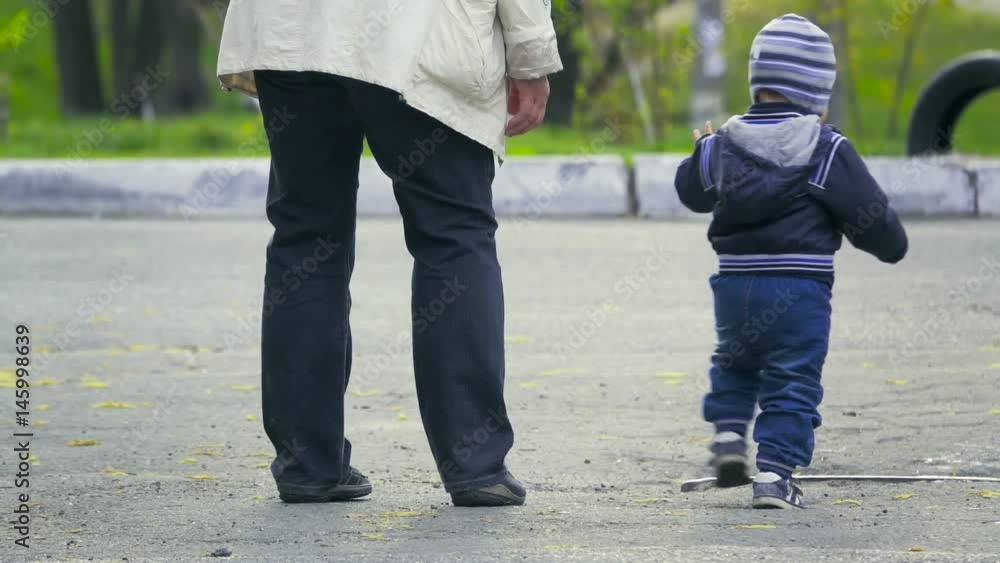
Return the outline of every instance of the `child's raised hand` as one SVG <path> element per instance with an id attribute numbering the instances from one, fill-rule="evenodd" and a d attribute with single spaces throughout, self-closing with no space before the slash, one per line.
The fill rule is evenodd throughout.
<path id="1" fill-rule="evenodd" d="M 713 127 L 711 121 L 707 121 L 705 125 L 705 135 L 709 135 L 713 134 Z M 697 129 L 693 129 L 693 134 L 694 140 L 697 142 L 703 135 L 701 131 Z"/>

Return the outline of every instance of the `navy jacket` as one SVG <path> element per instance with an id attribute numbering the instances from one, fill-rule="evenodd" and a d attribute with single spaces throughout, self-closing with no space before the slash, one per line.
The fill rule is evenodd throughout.
<path id="1" fill-rule="evenodd" d="M 883 262 L 896 263 L 904 257 L 908 248 L 907 235 L 885 195 L 850 142 L 832 126 L 821 124 L 819 118 L 794 105 L 782 103 L 762 103 L 753 105 L 747 114 L 730 119 L 716 134 L 703 136 L 697 143 L 694 154 L 678 167 L 675 183 L 681 201 L 692 211 L 714 214 L 707 236 L 720 259 L 720 272 L 796 275 L 833 280 L 833 255 L 840 247 L 845 234 L 854 246 L 873 255 Z"/>

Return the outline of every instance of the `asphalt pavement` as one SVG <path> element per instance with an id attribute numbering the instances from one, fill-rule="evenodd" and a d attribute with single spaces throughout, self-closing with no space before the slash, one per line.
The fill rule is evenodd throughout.
<path id="1" fill-rule="evenodd" d="M 699 417 L 714 334 L 708 279 L 715 265 L 702 222 L 504 220 L 499 235 L 507 305 L 508 408 L 518 435 L 508 465 L 530 488 L 527 506 L 503 509 L 453 508 L 440 485 L 419 421 L 408 345 L 409 268 L 398 219 L 361 220 L 353 285 L 354 371 L 348 397 L 349 434 L 354 444 L 354 463 L 372 478 L 376 490 L 369 500 L 329 505 L 281 505 L 266 467 L 273 453 L 260 425 L 258 332 L 267 223 L 252 221 L 92 221 L 81 219 L 3 219 L 0 223 L 0 340 L 0 394 L 2 398 L 0 507 L 12 521 L 17 507 L 15 433 L 30 428 L 30 549 L 18 548 L 12 524 L 3 527 L 0 560 L 190 560 L 228 552 L 243 561 L 328 560 L 565 561 L 1000 561 L 1000 486 L 969 483 L 870 484 L 830 483 L 806 486 L 806 511 L 752 511 L 749 488 L 681 494 L 681 481 L 708 475 L 706 446 L 712 431 Z M 911 256 L 892 267 L 850 248 L 838 254 L 832 345 L 824 375 L 827 393 L 812 473 L 1000 476 L 1000 220 L 909 221 Z M 17 324 L 29 326 L 33 339 L 29 428 L 16 426 L 14 337 Z"/>

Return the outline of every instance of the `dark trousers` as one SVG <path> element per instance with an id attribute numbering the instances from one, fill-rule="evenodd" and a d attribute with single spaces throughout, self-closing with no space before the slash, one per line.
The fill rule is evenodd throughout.
<path id="1" fill-rule="evenodd" d="M 423 425 L 445 487 L 450 493 L 497 483 L 507 475 L 504 460 L 514 438 L 504 404 L 503 292 L 494 236 L 497 226 L 492 205 L 493 152 L 402 102 L 397 93 L 381 87 L 333 75 L 309 72 L 257 71 L 256 80 L 272 158 L 266 215 L 275 229 L 267 251 L 262 337 L 262 382 L 264 427 L 278 454 L 271 468 L 280 492 L 316 495 L 344 480 L 351 458 L 351 444 L 345 437 L 344 399 L 352 364 L 350 280 L 354 264 L 357 190 L 363 142 L 366 138 L 379 166 L 391 179 L 403 220 L 406 245 L 414 260 L 412 279 L 412 347 L 417 393 Z"/>
<path id="2" fill-rule="evenodd" d="M 809 466 L 814 448 L 814 431 L 821 423 L 818 407 L 823 397 L 821 374 L 827 352 L 831 325 L 831 285 L 824 281 L 792 276 L 726 275 L 712 275 L 718 344 L 710 368 L 711 390 L 704 399 L 704 417 L 720 431 L 734 431 L 744 436 L 758 403 L 761 411 L 754 428 L 754 439 L 758 444 L 757 469 L 788 476 L 798 467 Z"/>

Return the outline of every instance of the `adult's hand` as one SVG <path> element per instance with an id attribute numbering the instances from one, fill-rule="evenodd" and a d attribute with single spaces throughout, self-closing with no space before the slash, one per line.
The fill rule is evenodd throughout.
<path id="1" fill-rule="evenodd" d="M 512 137 L 526 133 L 541 124 L 544 118 L 550 91 L 547 77 L 533 79 L 510 79 L 510 90 L 508 98 L 508 112 L 513 116 L 506 126 L 505 135 Z"/>

